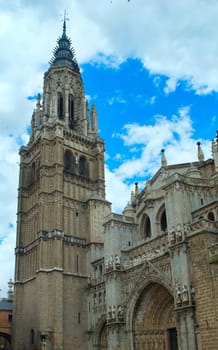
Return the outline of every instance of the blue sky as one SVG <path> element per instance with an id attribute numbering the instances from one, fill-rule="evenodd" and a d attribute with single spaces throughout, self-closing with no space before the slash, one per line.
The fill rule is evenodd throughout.
<path id="1" fill-rule="evenodd" d="M 196 142 L 200 140 L 206 158 L 211 157 L 211 141 L 218 127 L 218 47 L 217 43 L 218 21 L 218 2 L 214 0 L 130 0 L 53 0 L 51 5 L 51 0 L 14 0 L 13 3 L 0 0 L 0 44 L 2 48 L 0 58 L 0 183 L 0 288 L 5 296 L 7 289 L 7 282 L 14 274 L 14 252 L 16 233 L 16 219 L 19 158 L 18 151 L 20 146 L 28 142 L 31 116 L 35 105 L 35 97 L 43 88 L 43 75 L 46 70 L 58 37 L 62 31 L 62 19 L 65 8 L 68 14 L 67 33 L 71 38 L 81 70 L 86 94 L 90 104 L 95 103 L 98 112 L 100 135 L 106 142 L 105 167 L 107 197 L 113 204 L 113 211 L 122 212 L 129 199 L 135 181 L 138 181 L 141 189 L 160 166 L 160 150 L 165 147 L 168 164 L 193 161 L 197 160 Z"/>
<path id="2" fill-rule="evenodd" d="M 151 74 L 140 59 L 127 58 L 119 67 L 109 67 L 104 64 L 82 64 L 82 74 L 87 95 L 90 99 L 90 103 L 96 103 L 99 117 L 100 136 L 106 140 L 106 163 L 111 171 L 116 168 L 127 159 L 140 157 L 141 148 L 143 144 L 135 146 L 131 145 L 127 146 L 120 134 L 126 133 L 125 126 L 133 124 L 152 126 L 155 126 L 156 122 L 157 116 L 164 116 L 168 120 L 172 120 L 181 108 L 187 108 L 189 111 L 189 116 L 191 123 L 192 130 L 191 137 L 197 141 L 202 139 L 209 140 L 214 138 L 217 119 L 218 93 L 213 91 L 203 95 L 194 90 L 188 80 L 177 80 L 177 86 L 174 91 L 168 91 L 166 84 L 169 77 L 158 74 Z M 130 184 L 136 181 L 143 181 L 143 177 L 136 173 L 134 177 L 123 179 L 126 183 Z M 165 148 L 170 141 L 166 139 L 162 144 L 156 156 L 160 158 L 160 152 L 162 148 Z M 175 133 L 174 138 L 179 138 L 179 135 Z M 192 155 L 196 150 L 189 150 Z M 150 171 L 148 177 L 153 174 Z M 109 57 L 106 61 L 110 61 Z M 189 157 L 186 161 L 190 161 Z"/>
<path id="3" fill-rule="evenodd" d="M 190 106 L 190 114 L 193 124 L 194 131 L 193 136 L 197 138 L 207 138 L 212 139 L 214 136 L 214 127 L 217 121 L 217 114 L 218 96 L 217 92 L 211 92 L 207 94 L 200 95 L 190 86 L 188 80 L 179 80 L 177 89 L 169 93 L 165 92 L 166 82 L 169 78 L 164 75 L 160 75 L 152 74 L 144 67 L 142 62 L 138 59 L 129 58 L 117 68 L 108 67 L 103 64 L 82 64 L 82 74 L 86 91 L 86 94 L 90 96 L 90 101 L 97 104 L 101 133 L 102 137 L 106 139 L 116 131 L 120 130 L 126 123 L 153 124 L 155 115 L 162 115 L 171 116 L 177 113 L 179 109 L 185 106 Z M 108 151 L 111 155 L 118 148 L 114 144 L 109 142 L 107 146 Z M 205 125 L 206 119 L 208 123 Z"/>

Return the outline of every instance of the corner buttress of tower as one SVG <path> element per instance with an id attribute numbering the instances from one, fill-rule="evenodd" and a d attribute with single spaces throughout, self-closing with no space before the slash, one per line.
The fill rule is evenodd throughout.
<path id="1" fill-rule="evenodd" d="M 218 172 L 218 129 L 216 132 L 216 136 L 214 140 L 212 140 L 212 154 L 214 159 L 215 171 L 216 172 Z"/>

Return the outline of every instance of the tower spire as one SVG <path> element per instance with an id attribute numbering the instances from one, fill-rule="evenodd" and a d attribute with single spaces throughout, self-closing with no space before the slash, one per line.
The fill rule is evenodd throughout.
<path id="1" fill-rule="evenodd" d="M 57 44 L 53 51 L 53 56 L 49 62 L 51 66 L 51 67 L 59 65 L 66 65 L 71 67 L 74 71 L 79 72 L 79 67 L 76 59 L 75 52 L 74 48 L 72 46 L 71 39 L 67 36 L 66 31 L 66 22 L 68 19 L 66 15 L 66 10 L 65 10 L 63 22 L 63 29 L 62 36 L 57 39 Z"/>

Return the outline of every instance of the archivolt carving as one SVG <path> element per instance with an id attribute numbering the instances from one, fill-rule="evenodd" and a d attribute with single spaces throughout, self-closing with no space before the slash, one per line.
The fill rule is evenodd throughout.
<path id="1" fill-rule="evenodd" d="M 173 296 L 173 287 L 170 279 L 160 270 L 156 267 L 150 262 L 146 262 L 143 266 L 143 268 L 138 271 L 137 277 L 132 280 L 129 284 L 125 286 L 125 290 L 127 291 L 128 295 L 126 303 L 128 306 L 130 302 L 131 304 L 131 300 L 135 300 L 145 287 L 147 285 L 152 282 L 154 282 L 163 285 Z"/>
<path id="2" fill-rule="evenodd" d="M 151 350 L 158 349 L 158 350 L 166 348 L 166 337 L 167 328 L 176 327 L 176 319 L 174 309 L 173 288 L 166 281 L 155 274 L 151 274 L 144 279 L 131 296 L 131 298 L 127 304 L 128 306 L 126 312 L 126 324 L 128 333 L 132 335 L 129 340 L 131 343 L 131 349 L 146 349 Z"/>

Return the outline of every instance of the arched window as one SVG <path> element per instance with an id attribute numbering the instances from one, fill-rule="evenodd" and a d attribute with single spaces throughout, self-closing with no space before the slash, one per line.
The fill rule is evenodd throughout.
<path id="1" fill-rule="evenodd" d="M 84 177 L 88 177 L 89 176 L 89 172 L 88 165 L 86 158 L 83 156 L 81 156 L 79 162 L 79 174 Z"/>
<path id="2" fill-rule="evenodd" d="M 35 336 L 34 331 L 35 330 L 31 329 L 30 334 L 30 344 L 34 344 L 35 342 Z"/>
<path id="3" fill-rule="evenodd" d="M 75 173 L 75 158 L 70 150 L 66 150 L 64 154 L 64 170 L 72 173 Z"/>
<path id="4" fill-rule="evenodd" d="M 208 215 L 208 220 L 213 221 L 215 221 L 214 213 L 213 212 L 209 212 Z"/>
<path id="5" fill-rule="evenodd" d="M 37 181 L 40 177 L 40 163 L 39 158 L 36 162 L 36 165 L 35 174 Z"/>
<path id="6" fill-rule="evenodd" d="M 142 236 L 146 238 L 150 238 L 152 234 L 151 229 L 151 224 L 150 219 L 148 215 L 144 214 L 142 218 L 141 224 L 141 228 Z"/>
<path id="7" fill-rule="evenodd" d="M 151 236 L 151 224 L 150 219 L 147 215 L 147 217 L 145 221 L 144 229 L 145 237 L 150 238 Z"/>
<path id="8" fill-rule="evenodd" d="M 161 231 L 165 232 L 166 230 L 167 232 L 167 222 L 166 213 L 165 208 L 161 215 L 160 221 Z"/>
<path id="9" fill-rule="evenodd" d="M 58 96 L 57 106 L 58 118 L 62 120 L 64 119 L 64 99 L 61 93 L 59 93 Z"/>
<path id="10" fill-rule="evenodd" d="M 35 179 L 35 162 L 33 162 L 31 166 L 30 175 L 29 181 L 29 185 L 32 185 L 34 183 Z"/>
<path id="11" fill-rule="evenodd" d="M 69 95 L 68 104 L 69 120 L 69 128 L 72 129 L 73 129 L 74 125 L 74 105 L 73 96 L 71 95 Z"/>

